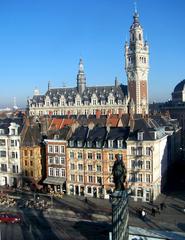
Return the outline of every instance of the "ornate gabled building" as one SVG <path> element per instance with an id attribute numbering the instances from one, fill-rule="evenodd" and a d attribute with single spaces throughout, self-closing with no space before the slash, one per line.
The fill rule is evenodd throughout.
<path id="1" fill-rule="evenodd" d="M 98 111 L 100 111 L 102 115 L 123 113 L 128 113 L 128 102 L 132 107 L 133 111 L 138 114 L 148 114 L 148 81 L 149 59 L 149 50 L 147 42 L 143 38 L 143 30 L 139 22 L 138 13 L 134 12 L 134 19 L 130 29 L 130 42 L 125 44 L 125 66 L 128 82 L 128 89 L 126 85 L 119 84 L 117 77 L 115 80 L 115 84 L 111 86 L 94 86 L 90 87 L 86 86 L 86 78 L 84 70 L 84 66 L 82 61 L 80 58 L 79 68 L 77 76 L 77 86 L 70 88 L 65 87 L 61 88 L 50 88 L 50 84 L 48 84 L 48 90 L 44 95 L 40 95 L 39 91 L 35 89 L 33 98 L 28 100 L 28 112 L 30 116 L 55 115 L 65 115 L 69 114 L 76 115 L 94 115 Z"/>

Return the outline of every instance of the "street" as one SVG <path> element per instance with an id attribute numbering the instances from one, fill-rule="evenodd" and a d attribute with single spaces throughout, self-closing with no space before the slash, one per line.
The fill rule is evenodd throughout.
<path id="1" fill-rule="evenodd" d="M 7 209 L 8 211 L 12 210 L 21 213 L 23 219 L 22 224 L 6 224 L 2 223 L 0 224 L 1 234 L 1 240 L 28 240 L 71 240 L 69 239 L 82 240 L 93 239 L 99 240 L 108 239 L 108 235 L 111 230 L 111 205 L 109 200 L 90 198 L 89 197 L 86 203 L 84 197 L 70 196 L 64 195 L 63 199 L 53 199 L 53 207 L 46 210 L 22 207 L 20 209 L 19 205 L 34 196 L 32 195 L 24 193 L 21 197 L 20 201 L 17 207 Z M 162 194 L 159 199 L 151 205 L 150 203 L 144 203 L 134 202 L 131 198 L 129 201 L 129 213 L 130 211 L 129 225 L 144 228 L 160 230 L 164 230 L 181 232 L 185 232 L 185 213 L 182 211 L 185 204 L 185 196 L 183 192 L 177 192 L 167 196 Z M 151 210 L 153 206 L 159 205 L 161 201 L 165 201 L 166 208 L 162 210 L 160 214 L 156 213 L 155 217 L 151 215 Z M 143 221 L 136 211 L 139 208 L 144 208 L 146 211 L 146 219 Z M 40 195 L 38 200 L 47 199 L 47 197 Z M 1 207 L 2 211 L 6 210 L 6 207 Z"/>

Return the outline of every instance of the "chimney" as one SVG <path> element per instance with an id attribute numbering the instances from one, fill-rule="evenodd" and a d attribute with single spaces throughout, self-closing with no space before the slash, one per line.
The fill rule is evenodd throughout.
<path id="1" fill-rule="evenodd" d="M 96 110 L 96 119 L 100 119 L 101 113 L 101 111 L 100 110 Z"/>

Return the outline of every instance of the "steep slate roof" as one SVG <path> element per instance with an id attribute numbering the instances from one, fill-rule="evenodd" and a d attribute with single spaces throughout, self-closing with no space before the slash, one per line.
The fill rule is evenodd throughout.
<path id="1" fill-rule="evenodd" d="M 164 127 L 159 126 L 159 125 L 155 120 L 150 118 L 146 119 L 142 118 L 134 119 L 135 123 L 133 131 L 130 132 L 128 140 L 131 140 L 136 141 L 137 139 L 137 135 L 139 131 L 142 132 L 143 132 L 143 140 L 154 140 L 154 134 L 152 133 L 156 132 L 156 139 L 159 139 L 165 136 L 166 136 L 166 134 L 164 128 Z"/>
<path id="2" fill-rule="evenodd" d="M 5 134 L 9 134 L 9 130 L 8 126 L 9 127 L 11 123 L 17 123 L 15 124 L 19 125 L 18 130 L 18 134 L 20 134 L 22 130 L 23 126 L 23 119 L 21 118 L 7 118 L 3 119 L 0 119 L 0 129 L 4 129 Z"/>
<path id="3" fill-rule="evenodd" d="M 40 129 L 38 124 L 37 124 L 33 126 L 28 126 L 25 134 L 23 139 L 22 140 L 21 146 L 33 147 L 34 146 L 40 145 L 42 136 L 41 137 Z"/>
<path id="4" fill-rule="evenodd" d="M 93 94 L 97 94 L 96 95 L 99 101 L 102 100 L 107 100 L 110 92 L 114 96 L 116 101 L 121 99 L 125 99 L 123 98 L 128 95 L 127 91 L 127 87 L 128 86 L 120 84 L 122 85 L 114 86 L 102 86 L 90 87 L 86 87 L 84 91 L 80 96 L 80 94 L 77 89 L 77 87 L 69 88 L 57 88 L 49 89 L 46 93 L 45 95 L 34 95 L 32 99 L 30 99 L 30 103 L 44 103 L 47 96 L 49 96 L 51 103 L 55 103 L 54 102 L 58 103 L 60 99 L 61 96 L 64 96 L 68 103 L 69 102 L 74 102 L 76 97 L 79 93 L 80 97 L 81 95 L 82 101 L 90 101 Z"/>
<path id="5" fill-rule="evenodd" d="M 67 140 L 68 134 L 71 129 L 70 126 L 66 126 L 61 129 L 57 130 L 52 130 L 48 131 L 48 139 L 63 140 Z"/>

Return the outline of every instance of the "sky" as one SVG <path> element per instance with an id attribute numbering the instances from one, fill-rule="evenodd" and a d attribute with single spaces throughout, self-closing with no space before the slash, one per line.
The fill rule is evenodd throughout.
<path id="1" fill-rule="evenodd" d="M 0 107 L 6 107 L 13 106 L 13 99 L 16 98 L 17 105 L 21 107 L 26 107 L 28 97 L 32 98 L 34 89 L 39 88 L 41 95 L 46 93 L 49 80 L 52 88 L 63 87 L 75 87 L 78 68 L 79 58 L 83 59 L 86 77 L 86 82 L 87 86 L 114 85 L 114 80 L 116 76 L 122 84 L 128 84 L 124 67 L 125 62 L 124 57 L 124 45 L 129 36 L 129 29 L 133 20 L 134 6 L 134 0 L 16 0 L 0 0 L 0 81 L 1 85 L 0 102 Z M 171 98 L 171 94 L 176 84 L 185 78 L 185 0 L 137 0 L 137 8 L 140 18 L 140 22 L 144 30 L 144 35 L 149 44 L 150 50 L 149 95 L 149 101 L 152 102 L 166 101 Z"/>

